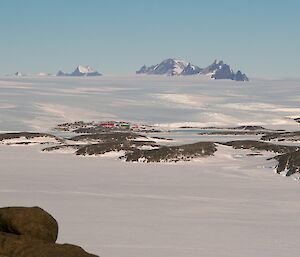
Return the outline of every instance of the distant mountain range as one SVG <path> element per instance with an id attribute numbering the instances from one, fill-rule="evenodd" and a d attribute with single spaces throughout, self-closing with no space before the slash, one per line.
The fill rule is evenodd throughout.
<path id="1" fill-rule="evenodd" d="M 41 73 L 34 73 L 24 74 L 20 72 L 16 72 L 13 74 L 7 74 L 7 76 L 23 77 L 30 76 L 51 76 L 51 74 L 49 73 L 39 72 Z"/>
<path id="2" fill-rule="evenodd" d="M 229 65 L 224 63 L 223 61 L 219 61 L 215 60 L 212 64 L 204 68 L 200 68 L 200 67 L 184 61 L 176 59 L 170 58 L 165 60 L 158 64 L 147 67 L 145 65 L 140 68 L 140 70 L 136 71 L 136 74 L 161 75 L 177 76 L 184 75 L 205 75 L 210 77 L 213 79 L 228 79 L 238 81 L 249 81 L 248 77 L 243 73 L 239 70 L 235 73 L 230 67 Z"/>
<path id="3" fill-rule="evenodd" d="M 154 65 L 148 67 L 144 65 L 135 74 L 161 75 L 176 76 L 199 75 L 203 76 L 207 76 L 213 79 L 228 79 L 236 81 L 249 81 L 248 77 L 243 73 L 239 70 L 236 72 L 233 71 L 230 66 L 222 61 L 215 60 L 212 64 L 204 68 L 200 68 L 199 66 L 191 64 L 181 60 L 170 58 L 165 60 L 158 64 Z M 69 73 L 64 72 L 60 70 L 56 75 L 57 76 L 84 77 L 91 76 L 101 76 L 103 75 L 93 68 L 89 66 L 78 65 L 73 72 Z M 18 77 L 25 76 L 54 76 L 48 73 L 28 74 L 23 74 L 19 72 L 15 72 L 14 76 Z"/>
<path id="4" fill-rule="evenodd" d="M 79 65 L 79 66 L 75 68 L 75 70 L 71 73 L 66 73 L 62 71 L 59 71 L 57 74 L 57 76 L 72 76 L 76 77 L 87 76 L 101 76 L 102 74 L 97 71 L 93 68 L 89 66 L 83 66 Z"/>

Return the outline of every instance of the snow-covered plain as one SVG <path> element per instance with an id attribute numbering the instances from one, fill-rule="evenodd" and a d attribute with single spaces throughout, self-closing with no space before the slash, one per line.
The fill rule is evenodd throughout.
<path id="1" fill-rule="evenodd" d="M 46 131 L 60 122 L 82 120 L 122 119 L 131 121 L 162 124 L 168 127 L 176 127 L 182 125 L 219 126 L 245 124 L 256 124 L 270 126 L 280 126 L 295 125 L 294 121 L 285 117 L 299 116 L 300 111 L 299 80 L 253 80 L 249 82 L 215 81 L 195 76 L 174 77 L 160 76 L 145 76 L 141 75 L 129 77 L 111 77 L 107 76 L 86 78 L 54 77 L 5 77 L 0 80 L 0 130 L 41 130 Z"/>
<path id="2" fill-rule="evenodd" d="M 42 146 L 16 146 L 0 145 L 1 176 L 0 185 L 0 206 L 20 205 L 25 206 L 39 205 L 54 215 L 60 224 L 59 242 L 68 242 L 81 245 L 87 250 L 103 257 L 196 257 L 200 256 L 215 257 L 254 257 L 264 256 L 280 257 L 284 256 L 295 257 L 299 255 L 300 205 L 297 196 L 299 192 L 299 181 L 273 174 L 276 161 L 266 161 L 272 154 L 266 153 L 262 156 L 248 156 L 249 150 L 234 150 L 230 147 L 220 146 L 214 156 L 193 161 L 188 163 L 162 164 L 128 163 L 117 160 L 117 156 L 101 158 L 93 157 L 81 157 L 57 152 L 47 153 L 39 151 Z M 299 130 L 300 125 L 288 117 L 300 117 L 299 80 L 253 80 L 248 83 L 225 81 L 211 81 L 194 77 L 181 78 L 152 76 L 116 77 L 103 76 L 95 78 L 70 78 L 38 77 L 0 78 L 0 131 L 50 131 L 57 123 L 81 120 L 87 121 L 108 119 L 127 120 L 143 123 L 158 124 L 165 128 L 176 128 L 182 125 L 214 126 L 261 125 L 266 127 Z M 177 139 L 185 142 L 185 136 Z M 189 134 L 188 141 L 193 141 Z"/>

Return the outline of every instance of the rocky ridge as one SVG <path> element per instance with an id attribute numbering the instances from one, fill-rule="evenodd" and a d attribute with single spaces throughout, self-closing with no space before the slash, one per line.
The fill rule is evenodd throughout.
<path id="1" fill-rule="evenodd" d="M 215 60 L 212 64 L 204 68 L 200 68 L 199 66 L 188 63 L 184 61 L 172 58 L 165 59 L 161 63 L 147 67 L 146 65 L 142 66 L 135 74 L 159 75 L 177 76 L 184 75 L 184 76 L 189 75 L 200 75 L 207 76 L 211 78 L 216 80 L 223 79 L 227 79 L 237 81 L 249 81 L 248 77 L 243 73 L 239 70 L 235 73 L 228 64 L 226 64 L 222 61 Z"/>

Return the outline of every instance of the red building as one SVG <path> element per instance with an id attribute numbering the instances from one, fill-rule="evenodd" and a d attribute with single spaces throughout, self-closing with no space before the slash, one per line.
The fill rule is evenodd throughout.
<path id="1" fill-rule="evenodd" d="M 115 122 L 102 122 L 104 123 L 96 124 L 99 126 L 108 128 L 112 128 L 116 127 L 115 124 Z"/>

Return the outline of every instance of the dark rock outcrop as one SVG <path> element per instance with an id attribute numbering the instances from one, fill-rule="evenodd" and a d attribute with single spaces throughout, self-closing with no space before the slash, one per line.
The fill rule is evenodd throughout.
<path id="1" fill-rule="evenodd" d="M 132 151 L 136 149 L 142 148 L 146 146 L 148 148 L 158 147 L 159 146 L 155 141 L 147 139 L 147 137 L 136 133 L 130 132 L 122 132 L 109 130 L 108 132 L 104 132 L 92 134 L 84 134 L 80 135 L 70 138 L 70 140 L 76 142 L 75 144 L 64 144 L 56 146 L 43 149 L 43 151 L 51 151 L 69 149 L 73 149 L 76 155 L 100 155 L 104 154 L 108 152 Z"/>
<path id="2" fill-rule="evenodd" d="M 293 132 L 288 132 L 274 133 L 270 133 L 263 136 L 262 136 L 261 140 L 268 141 L 274 140 L 277 141 L 300 141 L 300 131 L 297 131 Z"/>
<path id="3" fill-rule="evenodd" d="M 298 149 L 298 151 L 282 154 L 284 155 L 279 155 L 273 158 L 274 160 L 275 158 L 278 162 L 278 164 L 276 168 L 278 174 L 285 172 L 286 174 L 284 175 L 289 176 L 290 176 L 296 173 L 300 173 L 300 152 Z"/>
<path id="4" fill-rule="evenodd" d="M 99 127 L 94 126 L 96 127 L 79 128 L 72 131 L 75 133 L 77 133 L 92 134 L 101 133 L 115 131 L 113 130 L 118 130 L 113 128 L 108 128 L 97 126 Z"/>
<path id="5" fill-rule="evenodd" d="M 135 133 L 129 132 L 108 132 L 106 133 L 86 134 L 73 137 L 69 140 L 76 141 L 87 141 L 104 142 L 108 142 L 115 141 L 119 142 L 129 140 L 135 139 L 140 137 L 144 137 L 144 138 L 146 137 Z"/>
<path id="6" fill-rule="evenodd" d="M 233 80 L 238 81 L 249 81 L 249 79 L 244 72 L 243 74 L 239 69 L 236 74 L 234 76 Z"/>
<path id="7" fill-rule="evenodd" d="M 234 74 L 229 65 L 225 64 L 223 65 L 222 66 L 222 67 L 216 70 L 215 71 L 212 75 L 211 78 L 216 79 L 229 79 L 234 80 Z"/>
<path id="8" fill-rule="evenodd" d="M 55 243 L 58 233 L 58 225 L 55 219 L 49 214 L 40 208 L 38 207 L 8 207 L 6 208 L 0 208 L 0 257 L 15 257 L 96 257 L 96 256 L 88 253 L 78 246 L 67 244 L 57 244 Z"/>
<path id="9" fill-rule="evenodd" d="M 221 143 L 221 144 L 229 146 L 231 146 L 236 149 L 246 149 L 262 151 L 266 151 L 278 153 L 290 153 L 295 151 L 299 148 L 295 146 L 293 146 L 277 145 L 265 142 L 258 141 L 252 140 L 238 140 L 236 141 L 232 141 L 224 143 Z"/>
<path id="10" fill-rule="evenodd" d="M 0 134 L 0 142 L 4 140 L 18 139 L 23 138 L 29 139 L 38 138 L 47 137 L 55 139 L 58 141 L 60 141 L 61 140 L 57 137 L 53 135 L 45 133 L 26 132 L 25 132 L 18 132 L 14 133 L 6 133 Z"/>
<path id="11" fill-rule="evenodd" d="M 151 141 L 129 141 L 117 142 L 111 141 L 113 142 L 107 142 L 96 144 L 91 144 L 84 146 L 80 147 L 76 152 L 76 155 L 100 155 L 104 154 L 108 152 L 118 152 L 123 151 L 127 152 L 130 151 L 130 152 L 138 149 L 138 147 L 148 146 L 152 147 L 156 147 L 158 146 L 155 142 Z"/>
<path id="12" fill-rule="evenodd" d="M 214 73 L 217 70 L 224 65 L 224 62 L 223 61 L 219 61 L 219 63 L 216 59 L 213 63 L 203 69 L 201 73 L 205 75 L 208 74 Z"/>
<path id="13" fill-rule="evenodd" d="M 178 146 L 161 146 L 160 148 L 151 150 L 141 150 L 137 149 L 132 152 L 128 152 L 124 157 L 126 161 L 137 162 L 141 161 L 142 162 L 170 162 L 187 161 L 191 160 L 195 158 L 209 156 L 213 155 L 217 149 L 215 144 L 211 142 L 198 142 L 200 143 L 189 144 Z"/>
<path id="14" fill-rule="evenodd" d="M 224 143 L 224 145 L 231 146 L 236 149 L 248 149 L 256 151 L 269 151 L 280 154 L 267 160 L 276 159 L 278 163 L 275 168 L 278 174 L 282 174 L 286 176 L 290 176 L 298 172 L 297 176 L 299 177 L 300 171 L 300 151 L 299 147 L 295 146 L 277 145 L 265 142 L 247 140 L 235 141 Z"/>
<path id="15" fill-rule="evenodd" d="M 249 125 L 242 125 L 244 126 L 240 126 L 231 128 L 229 129 L 240 130 L 252 130 L 250 131 L 257 130 L 265 130 L 267 129 L 261 126 Z"/>

